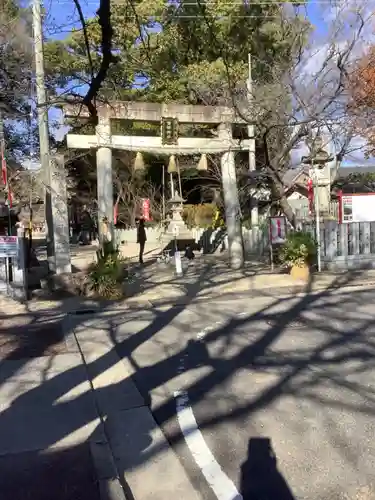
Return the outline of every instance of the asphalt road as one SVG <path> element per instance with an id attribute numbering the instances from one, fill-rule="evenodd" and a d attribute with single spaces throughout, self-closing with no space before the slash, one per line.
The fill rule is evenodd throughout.
<path id="1" fill-rule="evenodd" d="M 177 308 L 124 314 L 114 329 L 119 353 L 127 359 L 134 372 L 134 380 L 153 410 L 154 416 L 178 454 L 194 485 L 204 500 L 232 500 L 236 498 L 248 500 L 375 500 L 375 444 L 374 440 L 375 386 L 375 292 L 350 288 L 345 293 L 322 292 L 302 298 L 296 296 L 279 299 L 264 296 L 230 299 L 219 297 L 214 301 Z M 183 408 L 176 406 L 176 396 L 187 391 Z M 225 489 L 224 476 L 235 489 Z M 207 463 L 207 448 L 212 454 L 212 462 Z M 192 414 L 198 429 L 192 428 Z"/>

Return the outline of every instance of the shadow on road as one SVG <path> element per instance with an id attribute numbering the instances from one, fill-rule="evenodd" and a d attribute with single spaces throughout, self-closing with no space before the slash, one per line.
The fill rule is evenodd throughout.
<path id="1" fill-rule="evenodd" d="M 249 439 L 247 461 L 242 465 L 241 470 L 240 490 L 243 500 L 262 500 L 266 499 L 289 500 L 296 500 L 293 495 L 284 478 L 277 467 L 277 458 L 273 449 L 270 438 L 259 437 Z"/>
<path id="2" fill-rule="evenodd" d="M 113 347 L 95 361 L 88 361 L 87 369 L 89 373 L 102 374 L 118 361 L 114 353 L 129 361 L 134 371 L 134 378 L 147 405 L 151 405 L 158 424 L 162 426 L 174 416 L 176 410 L 173 393 L 160 403 L 153 403 L 153 392 L 178 376 L 178 360 L 187 357 L 186 370 L 194 370 L 199 366 L 210 368 L 186 387 L 192 404 L 201 401 L 217 387 L 231 379 L 238 371 L 255 369 L 262 373 L 272 372 L 275 376 L 267 386 L 259 389 L 250 401 L 239 401 L 229 412 L 225 409 L 201 419 L 199 425 L 201 430 L 251 415 L 255 412 L 270 405 L 286 394 L 314 402 L 320 406 L 334 407 L 375 416 L 375 390 L 356 380 L 351 380 L 349 376 L 374 368 L 375 352 L 375 341 L 369 333 L 375 322 L 374 315 L 360 315 L 357 311 L 363 301 L 362 292 L 334 295 L 340 287 L 350 284 L 353 275 L 348 273 L 345 278 L 341 277 L 326 290 L 312 294 L 310 283 L 303 296 L 269 299 L 268 304 L 249 316 L 228 319 L 225 324 L 210 330 L 202 341 L 198 342 L 184 337 L 189 326 L 180 319 L 180 315 L 188 305 L 194 302 L 193 294 L 183 307 L 170 307 L 168 303 L 147 311 L 151 318 L 146 326 L 124 338 L 117 338 L 117 325 L 124 321 L 124 311 L 111 310 L 105 319 L 111 332 Z M 82 367 L 75 366 L 66 369 L 63 373 L 46 375 L 42 383 L 13 396 L 12 405 L 2 408 L 0 415 L 0 436 L 11 443 L 13 438 L 6 435 L 12 427 L 19 425 L 20 436 L 16 439 L 27 438 L 44 424 L 32 417 L 36 402 L 43 401 L 43 406 L 51 410 L 42 416 L 46 419 L 45 427 L 63 411 L 76 415 L 74 419 L 47 432 L 42 439 L 44 449 L 55 445 L 85 427 L 96 436 L 95 410 L 86 391 L 80 392 L 78 387 L 86 381 L 86 374 Z M 293 495 L 277 469 L 269 438 L 250 439 L 248 458 L 241 471 L 241 486 L 245 500 L 256 500 L 254 488 L 271 487 L 262 480 L 272 478 L 278 492 L 268 497 L 280 500 L 293 500 Z M 181 333 L 181 346 L 171 355 L 166 346 L 163 359 L 154 360 L 150 358 L 147 366 L 142 366 L 137 360 L 137 349 L 151 340 L 158 341 L 159 332 L 172 323 Z M 275 347 L 295 320 L 309 329 L 320 330 L 319 340 L 311 344 L 307 338 L 293 349 L 285 350 Z M 132 456 L 132 471 L 152 460 L 165 450 L 158 442 L 150 446 L 152 426 L 148 436 L 144 436 L 144 450 L 138 449 L 137 456 Z M 11 377 L 25 369 L 30 359 L 18 359 L 17 352 L 12 350 L 9 367 L 1 371 L 1 384 L 10 382 Z M 353 404 L 347 397 L 340 401 L 319 391 L 322 380 L 357 396 Z M 111 398 L 115 387 L 121 388 L 119 383 L 95 389 L 96 402 Z M 226 352 L 233 348 L 232 355 L 221 356 L 212 354 L 212 345 L 221 340 L 226 343 Z M 256 332 L 249 342 L 241 343 L 236 331 L 241 327 Z M 169 442 L 175 445 L 183 440 L 182 433 L 177 431 L 168 435 Z M 128 468 L 120 460 L 117 464 L 117 473 L 123 482 Z M 210 308 L 210 315 L 221 314 L 220 305 L 213 301 L 203 307 Z M 87 316 L 75 317 L 73 329 L 86 322 Z M 346 328 L 336 326 L 347 317 Z M 21 428 L 28 421 L 27 431 Z M 34 454 L 43 458 L 43 451 Z M 31 408 L 29 414 L 25 414 L 25 408 Z M 202 307 L 202 322 L 205 313 Z"/>
<path id="3" fill-rule="evenodd" d="M 24 500 L 32 499 L 45 500 L 101 500 L 96 474 L 90 455 L 90 448 L 88 444 L 82 444 L 65 450 L 51 451 L 32 451 L 0 456 L 0 495 L 1 499 Z"/>

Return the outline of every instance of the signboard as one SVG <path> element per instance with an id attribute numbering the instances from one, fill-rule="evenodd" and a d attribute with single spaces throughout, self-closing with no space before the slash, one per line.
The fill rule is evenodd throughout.
<path id="1" fill-rule="evenodd" d="M 286 240 L 286 218 L 283 216 L 276 217 L 270 217 L 270 241 L 271 245 L 284 243 Z"/>
<path id="2" fill-rule="evenodd" d="M 343 196 L 342 199 L 342 222 L 353 222 L 353 200 L 352 196 Z"/>
<path id="3" fill-rule="evenodd" d="M 375 193 L 367 193 L 365 194 L 342 194 L 339 200 L 340 206 L 339 214 L 340 212 L 340 223 L 361 222 L 371 222 L 374 220 L 375 206 Z"/>
<path id="4" fill-rule="evenodd" d="M 150 221 L 150 201 L 148 198 L 144 198 L 143 200 L 142 198 L 142 218 L 146 221 Z"/>
<path id="5" fill-rule="evenodd" d="M 0 257 L 17 257 L 18 253 L 18 237 L 14 236 L 0 236 Z"/>

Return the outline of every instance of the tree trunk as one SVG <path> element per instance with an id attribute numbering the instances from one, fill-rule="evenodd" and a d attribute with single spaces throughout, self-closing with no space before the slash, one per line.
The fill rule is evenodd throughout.
<path id="1" fill-rule="evenodd" d="M 290 224 L 295 228 L 296 226 L 296 217 L 284 193 L 284 187 L 282 183 L 274 174 L 271 175 L 272 181 L 271 194 L 274 199 L 278 201 L 283 212 Z"/>
<path id="2" fill-rule="evenodd" d="M 296 217 L 285 195 L 282 195 L 279 202 L 282 209 L 287 219 L 293 227 L 294 228 L 296 228 Z"/>

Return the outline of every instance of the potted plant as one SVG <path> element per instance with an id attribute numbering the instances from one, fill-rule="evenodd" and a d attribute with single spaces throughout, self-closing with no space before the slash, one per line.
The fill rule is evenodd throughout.
<path id="1" fill-rule="evenodd" d="M 315 261 L 317 253 L 317 246 L 315 240 L 309 232 L 303 231 L 293 231 L 288 233 L 285 243 L 281 247 L 279 256 L 282 263 L 287 265 L 290 270 L 290 275 L 295 279 L 303 280 L 307 281 L 310 274 L 310 267 Z"/>

